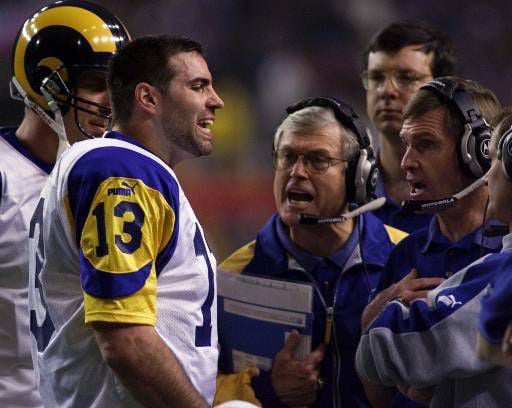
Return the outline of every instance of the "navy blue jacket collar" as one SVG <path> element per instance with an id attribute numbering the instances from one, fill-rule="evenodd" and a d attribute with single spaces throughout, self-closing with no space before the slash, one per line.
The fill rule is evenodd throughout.
<path id="1" fill-rule="evenodd" d="M 281 229 L 281 235 L 286 232 L 277 213 L 275 213 L 263 227 L 257 235 L 255 251 L 259 253 L 258 259 L 264 262 L 263 264 L 255 265 L 248 265 L 247 273 L 251 273 L 251 266 L 258 270 L 258 274 L 263 274 L 269 276 L 273 276 L 283 274 L 288 271 L 288 254 L 294 256 L 305 268 L 309 269 L 315 265 L 322 257 L 316 257 L 294 244 L 294 248 L 287 244 L 292 243 L 289 239 L 283 243 L 279 236 L 278 229 Z M 372 214 L 367 213 L 360 216 L 363 218 L 361 248 L 362 246 L 362 256 L 366 264 L 372 264 L 380 266 L 384 266 L 389 252 L 383 247 L 382 243 L 389 240 L 388 235 L 382 223 Z M 344 253 L 343 248 L 332 256 L 332 261 L 337 264 L 342 261 Z M 357 243 L 358 232 L 354 230 L 353 238 Z M 350 242 L 353 236 L 351 236 L 348 242 Z M 287 250 L 291 247 L 291 251 Z M 310 261 L 306 261 L 309 257 Z"/>
<path id="2" fill-rule="evenodd" d="M 456 242 L 452 242 L 446 237 L 442 233 L 440 229 L 437 216 L 432 218 L 427 231 L 426 240 L 422 248 L 422 253 L 428 252 L 430 248 L 436 245 L 449 245 L 459 247 L 463 249 L 469 249 L 472 244 L 475 244 L 491 250 L 499 248 L 501 244 L 502 237 L 485 237 L 484 234 L 485 227 L 497 225 L 500 225 L 496 220 L 487 220 L 483 227 L 482 225 L 474 231 L 468 234 Z"/>
<path id="3" fill-rule="evenodd" d="M 276 229 L 277 237 L 287 252 L 301 265 L 310 273 L 325 257 L 337 266 L 342 271 L 347 261 L 352 254 L 358 242 L 359 232 L 358 225 L 356 225 L 345 244 L 330 256 L 324 257 L 313 255 L 296 244 L 290 239 L 288 229 L 278 217 L 276 224 Z M 364 224 L 363 218 L 361 218 L 356 222 L 361 222 Z"/>

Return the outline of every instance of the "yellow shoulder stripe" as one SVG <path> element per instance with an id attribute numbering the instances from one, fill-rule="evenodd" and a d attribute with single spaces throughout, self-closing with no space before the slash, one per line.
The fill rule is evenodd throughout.
<path id="1" fill-rule="evenodd" d="M 409 235 L 408 233 L 396 228 L 392 227 L 388 225 L 384 225 L 385 228 L 392 243 L 396 245 L 397 244 L 403 239 Z"/>
<path id="2" fill-rule="evenodd" d="M 241 273 L 241 272 L 247 265 L 252 259 L 254 255 L 255 245 L 256 241 L 254 240 L 249 243 L 236 251 L 221 263 L 218 265 L 218 269 L 229 272 Z"/>

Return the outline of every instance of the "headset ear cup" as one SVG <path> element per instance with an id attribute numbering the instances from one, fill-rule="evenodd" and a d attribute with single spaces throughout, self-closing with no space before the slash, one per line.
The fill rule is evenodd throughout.
<path id="1" fill-rule="evenodd" d="M 375 162 L 373 162 L 370 170 L 368 179 L 367 184 L 367 201 L 369 201 L 375 198 L 375 193 L 377 182 L 379 175 L 379 170 Z"/>
<path id="2" fill-rule="evenodd" d="M 463 168 L 468 174 L 478 178 L 483 176 L 490 169 L 489 147 L 491 135 L 488 127 L 472 130 L 470 125 L 466 123 L 465 132 L 461 140 L 460 147 L 460 154 L 463 164 Z"/>
<path id="3" fill-rule="evenodd" d="M 345 175 L 346 202 L 355 203 L 356 193 L 356 186 L 355 184 L 356 170 L 359 159 L 358 155 L 355 159 L 350 160 L 347 164 Z"/>
<path id="4" fill-rule="evenodd" d="M 512 131 L 509 130 L 508 134 L 504 137 L 499 150 L 501 156 L 502 168 L 504 174 L 507 179 L 512 180 Z"/>
<path id="5" fill-rule="evenodd" d="M 489 149 L 491 138 L 491 134 L 489 129 L 485 128 L 479 135 L 475 137 L 475 158 L 478 164 L 481 174 L 476 177 L 480 177 L 484 175 L 490 168 L 491 163 L 489 153 Z"/>
<path id="6" fill-rule="evenodd" d="M 373 197 L 375 189 L 378 173 L 371 147 L 367 149 L 361 149 L 355 170 L 354 181 L 355 194 L 354 201 L 356 204 L 361 205 L 366 203 Z"/>

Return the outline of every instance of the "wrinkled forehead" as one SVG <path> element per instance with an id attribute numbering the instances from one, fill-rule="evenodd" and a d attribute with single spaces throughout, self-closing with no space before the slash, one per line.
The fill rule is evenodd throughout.
<path id="1" fill-rule="evenodd" d="M 342 138 L 343 140 L 343 128 L 337 123 L 331 123 L 321 126 L 319 126 L 306 129 L 285 129 L 279 134 L 275 144 L 275 148 L 278 149 L 285 147 L 295 146 L 310 150 L 322 150 L 330 152 L 339 152 L 343 147 Z"/>
<path id="2" fill-rule="evenodd" d="M 408 117 L 404 120 L 400 132 L 400 137 L 403 138 L 424 134 L 439 134 L 455 140 L 455 138 L 451 137 L 445 122 L 445 119 L 447 110 L 446 106 L 443 105 L 419 115 Z"/>

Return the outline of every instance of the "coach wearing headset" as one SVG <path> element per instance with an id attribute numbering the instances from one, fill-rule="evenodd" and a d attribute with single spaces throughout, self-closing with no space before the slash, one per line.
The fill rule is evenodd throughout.
<path id="1" fill-rule="evenodd" d="M 349 203 L 362 204 L 372 197 L 376 173 L 373 153 L 368 136 L 350 106 L 333 98 L 310 98 L 302 101 L 288 108 L 288 115 L 275 132 L 273 150 L 275 171 L 274 194 L 277 211 L 258 233 L 256 240 L 241 248 L 218 266 L 220 270 L 286 280 L 312 283 L 315 289 L 312 351 L 303 361 L 295 360 L 293 353 L 299 342 L 299 333 L 292 333 L 274 359 L 270 372 L 250 370 L 244 372 L 253 374 L 251 385 L 257 400 L 266 407 L 287 405 L 324 407 L 331 406 L 368 407 L 367 402 L 354 368 L 354 355 L 359 338 L 361 313 L 378 281 L 389 254 L 397 241 L 406 235 L 401 231 L 385 226 L 372 214 L 368 213 L 341 223 L 333 224 L 303 225 L 299 221 L 299 214 L 307 213 L 325 217 L 338 216 L 348 211 Z M 222 322 L 219 322 L 219 343 L 223 343 Z M 223 392 L 222 381 L 217 391 L 220 399 Z M 326 339 L 324 334 L 332 328 L 332 335 Z M 332 320 L 326 318 L 332 311 Z M 257 332 L 246 336 L 258 336 Z"/>
<path id="2" fill-rule="evenodd" d="M 453 340 L 450 323 L 458 318 L 458 313 L 451 316 L 443 314 L 445 310 L 435 305 L 423 315 L 414 303 L 407 307 L 413 299 L 426 296 L 427 291 L 482 256 L 500 249 L 501 237 L 483 237 L 484 227 L 496 222 L 484 220 L 489 190 L 483 183 L 469 194 L 448 206 L 442 205 L 445 197 L 450 197 L 465 189 L 486 173 L 490 164 L 487 154 L 490 136 L 490 130 L 487 124 L 499 111 L 499 102 L 491 91 L 472 81 L 452 77 L 436 79 L 423 86 L 406 106 L 401 137 L 407 149 L 401 162 L 410 186 L 411 207 L 421 208 L 420 203 L 425 204 L 436 213 L 429 227 L 412 233 L 397 246 L 391 255 L 379 286 L 383 290 L 363 313 L 363 331 L 372 323 L 360 347 L 368 353 L 368 361 L 375 361 L 377 353 L 367 342 L 378 332 L 383 333 L 398 350 L 401 356 L 391 355 L 378 363 L 387 372 L 399 362 L 411 361 L 399 367 L 401 383 L 417 385 L 412 380 L 423 375 L 431 380 L 433 385 L 442 379 L 439 373 L 445 368 L 429 349 L 431 343 L 441 339 L 447 352 L 457 355 L 449 346 Z M 453 297 L 443 295 L 440 299 L 450 311 L 456 312 L 457 308 L 470 295 L 464 294 Z M 367 388 L 367 397 L 378 406 L 389 406 L 382 391 Z M 411 401 L 405 401 L 403 397 L 395 397 L 394 406 L 418 406 Z M 427 374 L 425 366 L 436 363 L 440 368 Z M 390 381 L 376 381 L 384 385 L 398 384 L 405 393 L 409 388 Z M 375 382 L 375 378 L 363 374 L 371 382 Z M 400 306 L 395 302 L 387 303 L 394 299 L 400 299 Z M 457 406 L 459 402 L 445 406 Z M 401 343 L 406 336 L 409 341 Z"/>
<path id="3" fill-rule="evenodd" d="M 510 107 L 506 112 L 506 116 L 500 121 L 493 133 L 490 149 L 492 164 L 488 180 L 490 195 L 489 212 L 509 226 L 509 234 L 504 237 L 502 252 L 507 261 L 502 264 L 496 273 L 488 291 L 482 301 L 477 349 L 478 353 L 481 358 L 500 365 L 512 367 L 512 315 L 511 311 L 512 297 L 512 237 L 510 233 L 512 225 L 512 208 L 509 203 L 512 195 L 512 111 Z"/>

